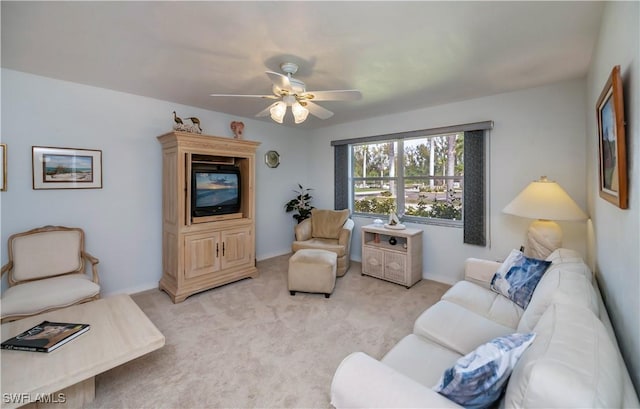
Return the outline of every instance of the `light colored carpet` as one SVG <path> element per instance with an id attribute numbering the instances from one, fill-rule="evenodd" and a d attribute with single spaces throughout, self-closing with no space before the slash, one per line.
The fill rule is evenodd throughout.
<path id="1" fill-rule="evenodd" d="M 330 384 L 335 370 L 343 358 L 353 351 L 363 351 L 379 359 L 398 341 L 412 331 L 413 322 L 424 310 L 437 301 L 449 286 L 424 279 L 409 290 L 402 286 L 361 275 L 359 263 L 353 263 L 349 273 L 337 280 L 334 292 L 329 300 L 320 294 L 299 293 L 290 297 L 287 287 L 288 254 L 257 263 L 261 275 L 256 279 L 247 279 L 189 297 L 183 303 L 173 304 L 165 293 L 153 289 L 132 297 L 166 337 L 166 345 L 159 350 L 96 377 L 96 398 L 89 408 L 330 408 Z"/>

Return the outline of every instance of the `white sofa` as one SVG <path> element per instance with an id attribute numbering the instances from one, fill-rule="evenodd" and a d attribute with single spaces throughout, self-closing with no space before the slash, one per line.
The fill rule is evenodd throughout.
<path id="1" fill-rule="evenodd" d="M 494 338 L 516 332 L 535 332 L 537 337 L 516 364 L 499 405 L 506 407 L 537 408 L 640 407 L 639 401 L 622 358 L 607 314 L 591 271 L 578 254 L 568 249 L 558 249 L 547 258 L 552 263 L 536 287 L 526 311 L 489 288 L 491 280 L 500 263 L 470 258 L 465 265 L 465 280 L 457 283 L 444 294 L 440 301 L 425 311 L 415 322 L 413 333 L 400 340 L 380 361 L 360 352 L 353 353 L 345 358 L 335 372 L 331 387 L 331 404 L 337 408 L 461 407 L 433 390 L 446 368 L 450 367 L 461 357 Z"/>

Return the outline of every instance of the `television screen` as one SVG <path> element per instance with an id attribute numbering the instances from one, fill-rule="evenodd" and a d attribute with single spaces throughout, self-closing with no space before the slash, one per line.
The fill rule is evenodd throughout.
<path id="1" fill-rule="evenodd" d="M 202 208 L 216 206 L 222 206 L 235 205 L 239 203 L 238 184 L 238 173 L 199 172 L 195 173 L 196 198 L 195 205 L 196 208 Z"/>

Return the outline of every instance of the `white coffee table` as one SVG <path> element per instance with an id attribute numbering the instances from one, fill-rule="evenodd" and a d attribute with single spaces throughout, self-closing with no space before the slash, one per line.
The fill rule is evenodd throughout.
<path id="1" fill-rule="evenodd" d="M 6 350 L 1 350 L 1 408 L 16 408 L 34 402 L 40 397 L 37 407 L 41 409 L 48 400 L 52 407 L 81 407 L 95 398 L 95 376 L 101 373 L 162 347 L 166 341 L 162 334 L 128 295 L 118 295 L 3 324 L 1 328 L 2 342 L 46 320 L 57 322 L 86 323 L 91 325 L 90 330 L 52 352 L 46 353 Z"/>

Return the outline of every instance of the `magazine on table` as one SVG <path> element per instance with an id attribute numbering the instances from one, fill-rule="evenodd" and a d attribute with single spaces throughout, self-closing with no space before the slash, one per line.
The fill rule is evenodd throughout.
<path id="1" fill-rule="evenodd" d="M 0 346 L 3 349 L 42 352 L 51 352 L 89 330 L 90 324 L 67 323 L 43 321 L 43 322 L 16 336 L 3 342 Z"/>

